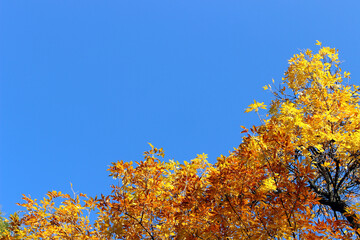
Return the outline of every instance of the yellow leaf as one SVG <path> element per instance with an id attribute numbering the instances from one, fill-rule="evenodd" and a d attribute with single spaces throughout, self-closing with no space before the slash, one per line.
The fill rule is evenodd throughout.
<path id="1" fill-rule="evenodd" d="M 254 100 L 254 104 L 250 104 L 248 107 L 245 111 L 245 112 L 249 112 L 254 111 L 258 112 L 258 110 L 259 108 L 264 109 L 266 109 L 267 106 L 263 103 L 265 102 L 258 103 L 260 102 L 256 102 L 256 100 Z"/>
<path id="2" fill-rule="evenodd" d="M 326 162 L 322 165 L 326 167 L 330 166 L 330 163 L 329 162 Z"/>

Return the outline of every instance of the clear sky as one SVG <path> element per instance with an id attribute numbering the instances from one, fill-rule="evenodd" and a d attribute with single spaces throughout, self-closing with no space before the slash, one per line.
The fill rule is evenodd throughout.
<path id="1" fill-rule="evenodd" d="M 352 72 L 352 83 L 360 84 L 360 1 L 335 1 L 323 0 L 296 1 L 187 0 L 100 0 L 52 0 L 2 0 L 0 4 L 0 203 L 2 211 L 9 214 L 22 209 L 14 204 L 21 201 L 21 193 L 40 199 L 50 190 L 58 190 L 71 194 L 70 181 L 76 192 L 82 192 L 92 196 L 109 193 L 111 181 L 106 170 L 111 162 L 119 160 L 130 161 L 142 160 L 142 152 L 149 149 L 147 142 L 165 149 L 166 159 L 174 159 L 180 162 L 194 158 L 196 154 L 207 153 L 212 164 L 220 154 L 226 155 L 241 142 L 240 125 L 248 126 L 260 124 L 255 113 L 245 114 L 244 110 L 254 99 L 268 103 L 272 97 L 269 92 L 263 91 L 262 86 L 271 82 L 273 77 L 278 83 L 287 67 L 287 60 L 294 54 L 307 47 L 316 50 L 315 41 L 319 40 L 325 45 L 338 48 L 343 62 L 342 69 Z"/>

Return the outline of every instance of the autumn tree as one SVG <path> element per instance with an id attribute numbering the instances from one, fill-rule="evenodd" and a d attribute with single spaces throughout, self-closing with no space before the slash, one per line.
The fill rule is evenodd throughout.
<path id="1" fill-rule="evenodd" d="M 9 221 L 12 235 L 22 239 L 242 239 L 356 239 L 360 232 L 358 196 L 360 183 L 360 131 L 359 86 L 349 84 L 350 74 L 342 71 L 337 50 L 322 46 L 318 41 L 320 48 L 317 53 L 307 50 L 296 55 L 289 60 L 289 66 L 279 86 L 267 85 L 263 88 L 272 92 L 274 97 L 269 107 L 256 101 L 247 108 L 246 112 L 256 111 L 262 122 L 248 129 L 243 127 L 244 136 L 239 146 L 227 156 L 220 156 L 214 165 L 208 162 L 206 154 L 201 154 L 189 162 L 164 161 L 164 150 L 153 147 L 144 154 L 144 159 L 135 163 L 119 161 L 112 163 L 108 170 L 115 181 L 110 195 L 91 198 L 83 194 L 72 196 L 52 191 L 40 202 L 24 196 L 25 203 L 19 204 L 27 209 L 20 217 L 13 215 Z M 89 215 L 93 211 L 98 217 L 90 224 Z M 58 197 L 63 199 L 59 206 L 54 202 Z"/>

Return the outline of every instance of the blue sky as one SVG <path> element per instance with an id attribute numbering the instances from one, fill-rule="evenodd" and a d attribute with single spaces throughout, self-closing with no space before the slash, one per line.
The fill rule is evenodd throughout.
<path id="1" fill-rule="evenodd" d="M 149 149 L 147 142 L 165 149 L 166 159 L 174 159 L 180 162 L 194 158 L 196 154 L 207 153 L 212 164 L 220 154 L 226 155 L 241 142 L 240 125 L 248 126 L 260 124 L 254 113 L 245 114 L 244 110 L 254 99 L 268 103 L 272 97 L 269 92 L 263 91 L 262 86 L 271 82 L 273 77 L 278 83 L 287 67 L 287 60 L 302 49 L 310 48 L 316 50 L 315 41 L 320 40 L 326 45 L 339 48 L 344 70 L 352 72 L 352 83 L 359 84 L 360 64 L 360 1 L 265 1 L 163 0 L 149 1 L 123 0 L 119 1 L 67 0 L 58 1 L 40 0 L 0 1 L 0 203 L 2 211 L 9 214 L 22 209 L 14 204 L 21 201 L 21 194 L 29 194 L 35 198 L 42 198 L 50 189 L 71 193 L 70 181 L 76 192 L 82 192 L 92 196 L 109 193 L 111 181 L 106 170 L 111 162 L 119 160 L 130 161 L 142 160 L 142 152 Z"/>

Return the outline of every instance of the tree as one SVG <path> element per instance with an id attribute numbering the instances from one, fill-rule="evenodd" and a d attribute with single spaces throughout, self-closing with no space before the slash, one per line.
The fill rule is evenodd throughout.
<path id="1" fill-rule="evenodd" d="M 322 46 L 319 41 L 320 50 L 314 54 L 309 49 L 289 59 L 289 67 L 278 89 L 269 85 L 263 88 L 275 94 L 267 113 L 263 118 L 258 111 L 267 108 L 266 104 L 254 101 L 245 112 L 255 111 L 261 119 L 261 124 L 248 129 L 244 127 L 242 143 L 228 156 L 220 156 L 215 164 L 208 163 L 206 154 L 201 154 L 189 162 L 164 161 L 164 151 L 153 146 L 144 155 L 144 160 L 135 163 L 119 161 L 112 163 L 109 168 L 110 176 L 119 181 L 112 187 L 111 195 L 92 198 L 82 194 L 72 196 L 52 191 L 40 202 L 24 196 L 25 203 L 19 204 L 28 210 L 20 217 L 12 216 L 9 222 L 13 236 L 23 239 L 354 239 L 360 236 L 359 207 L 358 203 L 360 179 L 360 122 L 359 87 L 348 83 L 350 74 L 341 70 L 337 50 Z M 91 224 L 85 210 L 97 212 L 97 219 Z M 58 207 L 55 203 L 55 198 L 65 198 Z"/>

